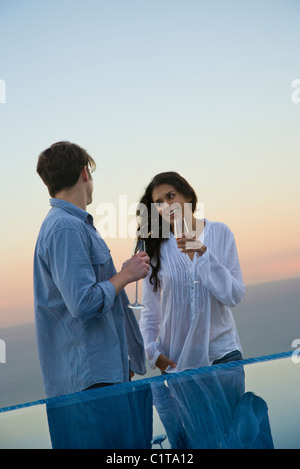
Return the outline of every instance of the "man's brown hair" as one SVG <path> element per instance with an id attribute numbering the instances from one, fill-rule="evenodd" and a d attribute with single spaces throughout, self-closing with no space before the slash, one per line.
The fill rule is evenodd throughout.
<path id="1" fill-rule="evenodd" d="M 75 185 L 79 178 L 82 169 L 86 166 L 90 173 L 96 169 L 96 163 L 86 150 L 82 148 L 78 145 L 67 141 L 61 141 L 55 143 L 41 153 L 38 158 L 37 169 L 36 167 L 37 172 L 47 187 L 51 197 L 55 197 L 55 194 L 61 190 Z"/>

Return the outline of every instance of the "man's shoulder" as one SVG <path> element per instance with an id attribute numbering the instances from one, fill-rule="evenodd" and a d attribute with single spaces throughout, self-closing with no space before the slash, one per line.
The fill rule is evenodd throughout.
<path id="1" fill-rule="evenodd" d="M 74 216 L 68 212 L 62 209 L 57 208 L 55 209 L 51 209 L 45 218 L 42 224 L 40 231 L 40 236 L 46 237 L 50 236 L 59 231 L 66 229 L 77 230 L 81 232 L 85 231 L 83 225 L 85 224 L 78 218 Z"/>

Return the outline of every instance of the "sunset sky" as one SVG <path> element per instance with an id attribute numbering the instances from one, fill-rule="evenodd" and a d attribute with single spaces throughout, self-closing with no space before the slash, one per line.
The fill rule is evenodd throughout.
<path id="1" fill-rule="evenodd" d="M 49 208 L 49 194 L 35 171 L 38 154 L 57 140 L 70 140 L 86 148 L 98 164 L 94 177 L 94 202 L 88 209 L 98 226 L 101 221 L 101 204 L 112 203 L 116 209 L 117 218 L 127 216 L 128 225 L 134 218 L 131 210 L 124 210 L 121 200 L 132 208 L 153 176 L 162 171 L 173 170 L 183 175 L 196 190 L 207 219 L 226 223 L 235 235 L 246 285 L 300 276 L 300 183 L 300 104 L 292 100 L 293 81 L 300 78 L 299 40 L 300 1 L 296 0 L 150 0 L 0 0 L 0 83 L 5 83 L 5 101 L 0 99 L 1 203 L 1 230 L 0 327 L 34 321 L 32 281 L 33 251 L 40 226 Z M 131 253 L 132 239 L 128 236 L 117 239 L 106 239 L 118 270 Z M 133 288 L 127 291 L 133 297 Z"/>

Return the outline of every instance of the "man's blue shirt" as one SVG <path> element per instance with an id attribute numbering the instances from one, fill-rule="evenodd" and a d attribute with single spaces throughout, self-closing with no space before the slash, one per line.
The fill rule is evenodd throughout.
<path id="1" fill-rule="evenodd" d="M 127 307 L 128 300 L 124 290 L 117 296 L 114 287 L 109 280 L 116 272 L 108 247 L 94 226 L 92 216 L 87 212 L 68 202 L 52 198 L 49 203 L 52 207 L 43 223 L 37 240 L 34 258 L 34 294 L 36 327 L 38 348 L 44 385 L 47 397 L 80 391 L 96 383 L 115 383 L 128 381 L 129 375 L 128 355 L 130 357 L 132 370 L 140 374 L 145 373 L 143 344 L 137 322 L 131 310 Z"/>

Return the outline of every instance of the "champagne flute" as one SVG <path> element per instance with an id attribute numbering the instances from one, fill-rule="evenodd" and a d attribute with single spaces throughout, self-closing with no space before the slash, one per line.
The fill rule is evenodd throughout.
<path id="1" fill-rule="evenodd" d="M 145 241 L 139 238 L 136 238 L 134 242 L 133 247 L 132 255 L 136 254 L 139 252 L 145 251 Z M 135 301 L 127 306 L 131 308 L 132 309 L 143 309 L 144 307 L 144 305 L 138 302 L 138 281 L 136 281 L 136 286 Z"/>
<path id="2" fill-rule="evenodd" d="M 174 221 L 174 235 L 176 239 L 177 240 L 181 238 L 182 238 L 183 234 L 189 232 L 185 218 L 175 218 Z"/>
<path id="3" fill-rule="evenodd" d="M 192 234 L 188 228 L 187 222 L 186 222 L 185 218 L 182 218 L 178 219 L 174 219 L 174 235 L 176 239 L 177 240 L 181 238 L 182 238 L 183 234 L 191 237 Z M 195 280 L 193 280 L 191 276 L 188 282 L 189 283 L 200 283 L 199 281 Z M 188 253 L 185 253 L 187 257 L 188 257 Z M 189 263 L 189 267 L 190 269 L 190 265 Z M 190 260 L 189 258 L 188 261 Z"/>

